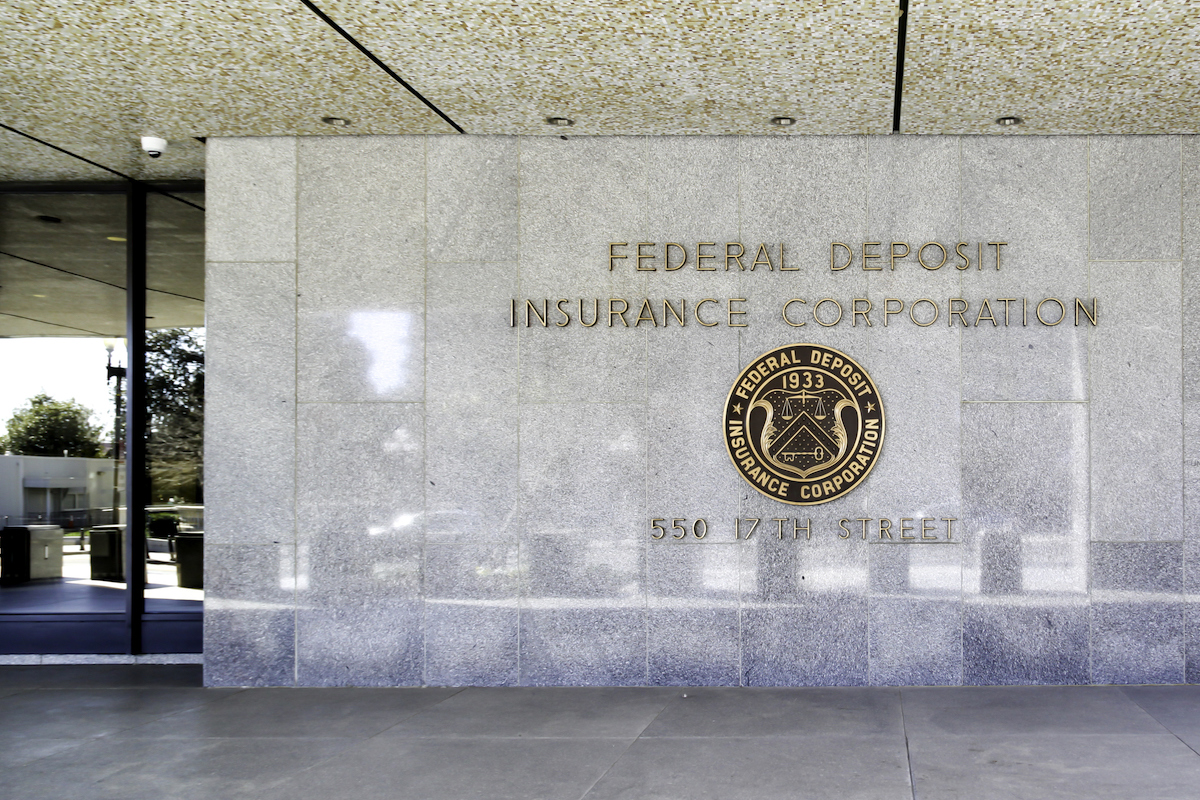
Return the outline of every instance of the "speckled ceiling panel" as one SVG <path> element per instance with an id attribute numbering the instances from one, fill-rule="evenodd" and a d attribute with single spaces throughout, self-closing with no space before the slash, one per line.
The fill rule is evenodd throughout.
<path id="1" fill-rule="evenodd" d="M 902 124 L 905 133 L 995 133 L 1058 134 L 1081 133 L 1143 134 L 1200 132 L 1200 31 L 1195 0 L 1122 0 L 1118 2 L 1050 3 L 1039 0 L 941 0 L 926 2 L 913 1 L 909 14 Z M 1001 130 L 993 120 L 1010 114 L 1024 118 L 1026 125 Z"/>
<path id="2" fill-rule="evenodd" d="M 347 133 L 445 133 L 453 130 L 296 0 L 124 0 L 5 0 L 4 36 L 0 38 L 0 111 L 6 124 L 138 178 L 193 178 L 202 176 L 205 150 L 193 137 L 328 134 L 336 131 L 320 121 L 325 115 L 354 119 Z M 19 160 L 0 165 L 0 180 L 48 179 L 40 164 Z M 174 144 L 162 158 L 151 161 L 140 149 L 140 135 L 160 135 Z M 83 165 L 75 179 L 92 177 L 93 169 Z"/>
<path id="3" fill-rule="evenodd" d="M 470 133 L 529 134 L 558 133 L 543 122 L 550 115 L 575 119 L 574 134 L 761 134 L 779 131 L 768 123 L 772 116 L 792 116 L 799 120 L 788 132 L 832 134 L 883 133 L 891 130 L 897 22 L 896 0 L 789 2 L 766 0 L 708 0 L 696 4 L 661 0 L 524 2 L 490 0 L 419 2 L 412 0 L 324 0 L 319 3 L 328 14 Z"/>

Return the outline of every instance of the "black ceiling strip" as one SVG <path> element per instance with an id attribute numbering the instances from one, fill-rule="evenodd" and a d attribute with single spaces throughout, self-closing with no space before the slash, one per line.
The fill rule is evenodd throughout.
<path id="1" fill-rule="evenodd" d="M 168 295 L 203 303 L 203 299 L 190 296 L 165 290 L 155 289 L 157 288 L 147 287 L 146 291 L 156 293 Z"/>
<path id="2" fill-rule="evenodd" d="M 201 211 L 205 211 L 204 207 L 163 190 L 156 189 L 146 183 L 149 192 L 170 198 L 189 206 Z"/>
<path id="3" fill-rule="evenodd" d="M 894 96 L 893 123 L 892 131 L 898 134 L 901 130 L 901 115 L 905 60 L 906 41 L 909 0 L 899 0 L 898 36 Z"/>
<path id="4" fill-rule="evenodd" d="M 90 276 L 74 272 L 58 267 L 26 258 L 4 251 L 0 251 L 0 256 L 5 256 L 70 275 L 76 277 L 106 285 L 120 290 L 124 292 L 126 287 Z"/>
<path id="5" fill-rule="evenodd" d="M 313 3 L 308 0 L 301 0 L 301 2 L 330 27 L 366 56 L 374 63 L 455 129 L 458 133 L 466 133 L 463 129 L 430 101 L 414 88 L 334 21 Z"/>
<path id="6" fill-rule="evenodd" d="M 47 321 L 4 312 L 0 312 L 0 316 L 5 316 L 47 325 L 53 326 L 100 336 L 112 336 L 112 338 L 121 338 L 117 335 L 107 334 L 95 331 L 60 324 Z"/>
<path id="7" fill-rule="evenodd" d="M 5 251 L 0 251 L 0 256 L 5 256 L 87 280 L 100 283 L 125 292 L 125 287 L 120 285 L 44 263 L 25 258 Z M 147 287 L 147 291 L 169 295 L 204 303 L 203 299 L 177 293 L 166 290 L 161 290 Z"/>
<path id="8" fill-rule="evenodd" d="M 131 182 L 145 184 L 150 191 L 173 199 L 204 212 L 203 207 L 165 191 L 153 188 L 151 183 L 142 181 L 110 168 L 34 136 L 0 122 L 0 128 L 4 129 L 71 157 L 75 158 Z"/>

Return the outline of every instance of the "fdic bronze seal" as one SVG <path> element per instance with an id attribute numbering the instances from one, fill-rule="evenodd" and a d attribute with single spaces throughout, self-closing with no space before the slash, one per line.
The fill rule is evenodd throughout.
<path id="1" fill-rule="evenodd" d="M 763 495 L 791 504 L 813 505 L 831 501 L 848 493 L 868 475 L 878 457 L 884 434 L 884 412 L 877 388 L 863 367 L 838 350 L 814 344 L 792 344 L 767 352 L 750 364 L 738 377 L 728 397 L 724 415 L 724 433 L 729 455 L 744 479 Z"/>

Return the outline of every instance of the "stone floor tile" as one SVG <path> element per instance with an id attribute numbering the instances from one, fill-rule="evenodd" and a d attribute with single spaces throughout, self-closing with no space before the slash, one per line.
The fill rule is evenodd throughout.
<path id="1" fill-rule="evenodd" d="M 468 688 L 438 704 L 416 714 L 382 734 L 386 736 L 444 737 L 617 738 L 633 739 L 643 731 L 679 692 L 671 689 L 586 687 L 523 688 Z"/>
<path id="2" fill-rule="evenodd" d="M 844 735 L 901 734 L 900 692 L 890 688 L 813 688 L 799 689 L 749 688 L 710 688 L 688 689 L 678 693 L 676 697 L 646 730 L 643 737 L 753 737 L 815 735 Z"/>
<path id="3" fill-rule="evenodd" d="M 608 770 L 630 743 L 622 739 L 535 739 L 483 738 L 474 740 L 378 738 L 359 743 L 341 755 L 316 766 L 255 797 L 264 800 L 320 800 L 351 797 L 355 800 L 393 800 L 398 797 L 425 800 L 531 800 L 535 798 L 580 798 Z"/>
<path id="4" fill-rule="evenodd" d="M 631 798 L 642 800 L 758 800 L 853 797 L 857 800 L 912 800 L 904 738 L 897 736 L 865 736 L 821 735 L 792 738 L 780 737 L 767 741 L 760 738 L 639 739 L 617 762 L 583 800 L 613 800 Z"/>
<path id="5" fill-rule="evenodd" d="M 1187 800 L 1195 798 L 1200 781 L 1200 757 L 1175 737 L 1165 733 L 1154 735 L 1102 734 L 1098 735 L 1017 733 L 1007 735 L 909 736 L 915 795 L 923 800 L 1009 800 L 1013 798 L 1036 798 L 1040 800 L 1130 800 Z"/>
<path id="6" fill-rule="evenodd" d="M 947 687 L 907 689 L 902 691 L 905 727 L 908 734 L 991 735 L 1059 734 L 1160 734 L 1166 732 L 1155 720 L 1115 687 L 1060 687 L 1026 686 L 1022 687 Z"/>
<path id="7" fill-rule="evenodd" d="M 372 689 L 367 688 L 266 688 L 245 690 L 236 696 L 123 732 L 127 737 L 184 739 L 191 738 L 251 738 L 255 737 L 316 738 L 348 737 L 364 738 L 378 734 L 416 713 L 455 694 L 459 689 L 433 688 Z"/>

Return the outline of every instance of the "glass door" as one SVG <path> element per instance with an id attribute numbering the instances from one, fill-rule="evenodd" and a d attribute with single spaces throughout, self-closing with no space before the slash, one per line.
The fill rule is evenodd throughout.
<path id="1" fill-rule="evenodd" d="M 203 193 L 159 193 L 144 184 L 72 186 L 0 187 L 0 434 L 0 653 L 90 653 L 199 652 L 202 616 L 202 562 L 189 555 L 203 530 L 202 430 L 203 388 Z"/>

